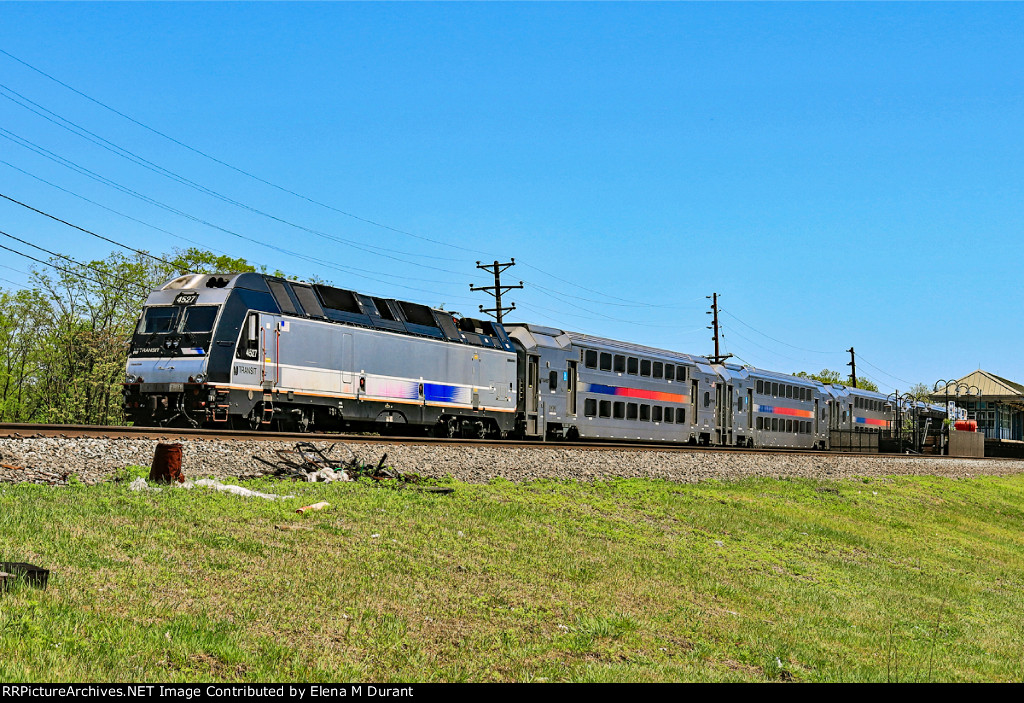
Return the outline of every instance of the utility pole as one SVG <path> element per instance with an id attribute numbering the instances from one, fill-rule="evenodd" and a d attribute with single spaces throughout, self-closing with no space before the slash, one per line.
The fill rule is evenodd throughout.
<path id="1" fill-rule="evenodd" d="M 856 388 L 857 386 L 855 356 L 854 348 L 851 345 L 851 348 L 847 350 L 851 355 L 851 361 L 846 365 L 851 366 L 851 375 L 852 387 Z"/>
<path id="2" fill-rule="evenodd" d="M 510 285 L 502 286 L 500 280 L 501 272 L 515 265 L 514 257 L 507 263 L 500 263 L 496 260 L 490 265 L 483 265 L 477 260 L 476 267 L 493 274 L 495 282 L 494 286 L 478 287 L 470 284 L 470 292 L 484 291 L 493 296 L 496 304 L 494 308 L 485 309 L 483 305 L 479 305 L 480 312 L 487 314 L 495 318 L 498 323 L 502 323 L 504 313 L 509 312 L 515 309 L 514 301 L 510 307 L 502 307 L 502 294 L 513 289 L 522 289 L 524 284 L 521 280 L 518 285 Z"/>
<path id="3" fill-rule="evenodd" d="M 711 311 L 705 313 L 713 315 L 713 327 L 709 326 L 708 329 L 713 329 L 714 355 L 708 359 L 713 364 L 718 364 L 722 363 L 727 359 L 733 356 L 732 354 L 721 355 L 719 347 L 719 328 L 717 298 L 717 293 L 713 293 L 713 296 L 705 296 L 712 301 Z"/>

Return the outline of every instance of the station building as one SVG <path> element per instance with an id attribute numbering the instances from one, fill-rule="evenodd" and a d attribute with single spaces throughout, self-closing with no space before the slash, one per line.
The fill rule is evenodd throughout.
<path id="1" fill-rule="evenodd" d="M 977 421 L 979 431 L 984 432 L 986 440 L 1024 441 L 1024 386 L 986 371 L 979 369 L 961 378 L 949 382 L 947 395 L 941 387 L 929 396 L 932 402 L 944 404 L 947 400 L 956 402 L 958 406 L 966 409 L 968 418 Z M 972 387 L 969 395 L 964 392 L 964 387 Z M 960 389 L 959 397 L 955 391 L 959 385 Z"/>

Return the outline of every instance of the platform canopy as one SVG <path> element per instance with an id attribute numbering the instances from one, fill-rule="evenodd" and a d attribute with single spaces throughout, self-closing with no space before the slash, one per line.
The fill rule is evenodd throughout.
<path id="1" fill-rule="evenodd" d="M 956 387 L 960 385 L 975 386 L 980 393 L 974 393 L 968 398 L 961 389 L 960 400 L 972 400 L 998 401 L 1008 404 L 1024 407 L 1024 386 L 986 371 L 979 369 L 961 378 L 951 380 L 948 386 L 948 396 L 941 386 L 929 396 L 935 402 L 943 402 L 948 398 L 953 400 L 956 396 Z"/>

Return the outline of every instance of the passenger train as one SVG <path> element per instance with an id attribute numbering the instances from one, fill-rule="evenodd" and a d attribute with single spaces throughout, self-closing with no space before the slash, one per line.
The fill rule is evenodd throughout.
<path id="1" fill-rule="evenodd" d="M 191 274 L 176 278 L 150 294 L 130 344 L 124 388 L 125 417 L 136 425 L 308 431 L 362 431 L 484 438 L 520 437 L 547 440 L 597 439 L 728 446 L 829 449 L 838 431 L 878 432 L 892 427 L 893 413 L 882 394 L 734 364 L 713 364 L 706 358 L 526 323 L 496 324 L 405 301 L 370 296 L 332 286 L 299 282 L 257 273 L 219 275 Z"/>

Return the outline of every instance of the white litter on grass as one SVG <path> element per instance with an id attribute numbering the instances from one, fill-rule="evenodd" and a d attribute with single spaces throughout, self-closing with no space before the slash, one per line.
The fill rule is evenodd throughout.
<path id="1" fill-rule="evenodd" d="M 179 484 L 172 484 L 172 487 L 190 489 L 196 486 L 207 487 L 245 497 L 258 497 L 268 500 L 277 500 L 295 498 L 294 494 L 283 496 L 255 491 L 236 485 L 224 484 L 216 480 L 208 479 L 201 479 L 194 482 L 190 481 Z M 164 488 L 149 485 L 145 478 L 140 477 L 129 484 L 129 490 L 136 491 L 147 491 L 160 492 Z"/>
<path id="2" fill-rule="evenodd" d="M 145 478 L 140 477 L 129 483 L 129 490 L 134 491 L 151 491 L 158 492 L 162 491 L 162 487 L 153 486 L 149 486 Z"/>
<path id="3" fill-rule="evenodd" d="M 210 479 L 201 479 L 194 482 L 188 482 L 182 485 L 183 489 L 185 487 L 197 486 L 210 487 L 216 490 L 226 492 L 245 497 L 259 497 L 268 500 L 274 500 L 294 498 L 294 495 L 290 495 L 282 496 L 274 494 L 269 494 L 251 490 L 240 486 L 228 484 L 224 484 L 218 481 Z"/>
<path id="4" fill-rule="evenodd" d="M 323 482 L 346 481 L 352 480 L 345 471 L 336 471 L 332 469 L 326 468 L 319 471 L 307 474 L 305 480 L 308 482 Z"/>

